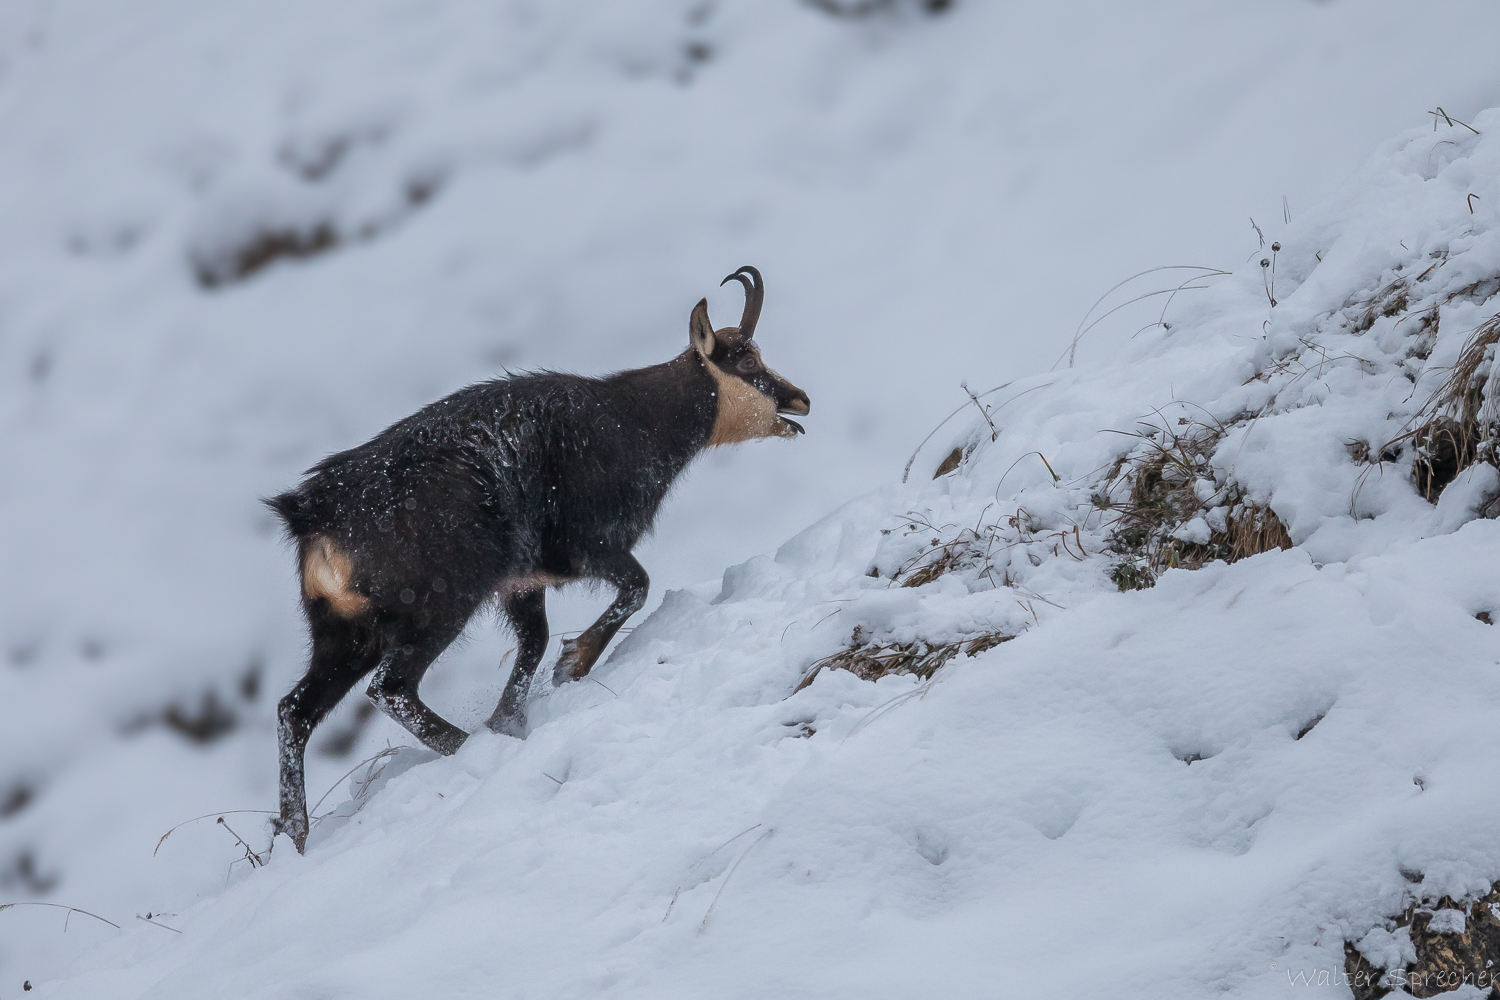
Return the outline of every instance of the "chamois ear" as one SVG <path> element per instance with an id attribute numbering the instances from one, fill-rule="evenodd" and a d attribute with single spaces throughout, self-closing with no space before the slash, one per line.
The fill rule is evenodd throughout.
<path id="1" fill-rule="evenodd" d="M 709 318 L 706 298 L 701 300 L 693 309 L 690 319 L 690 345 L 706 358 L 710 357 L 714 351 L 715 341 L 714 332 Z"/>

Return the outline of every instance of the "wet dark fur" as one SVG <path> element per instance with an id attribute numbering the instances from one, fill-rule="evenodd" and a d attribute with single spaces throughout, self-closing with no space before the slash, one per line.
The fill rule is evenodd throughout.
<path id="1" fill-rule="evenodd" d="M 266 501 L 296 541 L 313 649 L 308 672 L 280 703 L 281 827 L 302 850 L 307 833 L 302 754 L 313 728 L 363 676 L 375 672 L 368 694 L 378 706 L 435 751 L 453 753 L 467 736 L 424 706 L 416 693 L 424 672 L 483 604 L 495 597 L 518 639 L 515 667 L 488 727 L 524 737 L 526 693 L 548 642 L 544 587 L 578 579 L 609 583 L 617 596 L 597 622 L 564 646 L 553 676 L 558 683 L 584 676 L 622 625 L 644 603 L 650 579 L 630 552 L 650 526 L 674 481 L 717 433 L 723 437 L 724 388 L 745 385 L 779 411 L 807 413 L 807 396 L 762 365 L 751 337 L 755 316 L 747 307 L 747 329 L 712 330 L 703 302 L 692 315 L 693 343 L 712 345 L 708 359 L 694 347 L 666 363 L 598 378 L 544 372 L 490 381 L 461 390 L 398 422 L 367 443 L 318 462 L 298 487 Z M 788 436 L 801 427 L 775 416 L 775 435 Z M 759 274 L 752 273 L 758 315 Z"/>
<path id="2" fill-rule="evenodd" d="M 465 620 L 502 580 L 541 571 L 564 579 L 591 575 L 591 561 L 600 554 L 631 550 L 650 526 L 672 483 L 708 440 L 716 414 L 715 384 L 694 352 L 687 352 L 668 363 L 599 379 L 543 372 L 468 387 L 403 419 L 367 443 L 323 459 L 300 486 L 268 501 L 295 538 L 324 535 L 355 557 L 354 588 L 372 600 L 377 616 L 440 619 L 461 612 Z M 402 603 L 401 590 L 415 589 L 415 602 Z"/>

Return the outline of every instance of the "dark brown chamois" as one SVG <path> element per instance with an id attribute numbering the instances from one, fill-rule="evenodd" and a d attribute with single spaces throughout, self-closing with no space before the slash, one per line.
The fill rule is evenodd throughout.
<path id="1" fill-rule="evenodd" d="M 809 413 L 808 395 L 763 365 L 754 337 L 764 289 L 759 271 L 747 265 L 724 279 L 745 285 L 746 302 L 740 326 L 713 330 L 704 299 L 691 311 L 688 350 L 666 363 L 598 378 L 543 372 L 490 381 L 465 388 L 404 418 L 362 446 L 330 456 L 313 467 L 298 487 L 267 501 L 296 541 L 303 605 L 311 635 L 311 660 L 306 674 L 279 703 L 280 829 L 303 851 L 308 831 L 304 783 L 304 751 L 311 732 L 358 680 L 374 671 L 368 695 L 376 705 L 437 753 L 454 754 L 467 735 L 424 705 L 417 695 L 422 675 L 486 602 L 496 598 L 518 639 L 516 662 L 488 728 L 524 739 L 526 693 L 549 640 L 544 588 L 578 580 L 603 580 L 617 595 L 595 624 L 563 646 L 552 677 L 559 684 L 585 676 L 626 619 L 644 605 L 650 580 L 632 554 L 674 481 L 704 448 L 765 437 L 794 437 L 803 428 L 779 415 Z"/>

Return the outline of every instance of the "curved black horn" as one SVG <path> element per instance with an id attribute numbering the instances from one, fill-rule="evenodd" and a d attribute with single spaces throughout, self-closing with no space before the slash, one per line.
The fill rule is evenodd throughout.
<path id="1" fill-rule="evenodd" d="M 764 292 L 763 281 L 759 271 L 753 266 L 745 265 L 722 280 L 721 286 L 731 280 L 736 280 L 744 285 L 746 293 L 746 301 L 739 327 L 739 338 L 744 341 L 752 338 L 761 310 Z"/>

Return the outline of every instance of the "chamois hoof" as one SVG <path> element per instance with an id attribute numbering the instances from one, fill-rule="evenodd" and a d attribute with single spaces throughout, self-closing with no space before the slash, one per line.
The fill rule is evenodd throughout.
<path id="1" fill-rule="evenodd" d="M 527 737 L 527 721 L 524 712 L 512 715 L 501 715 L 497 713 L 486 722 L 486 727 L 496 734 L 509 736 L 523 740 Z"/>
<path id="2" fill-rule="evenodd" d="M 560 687 L 576 679 L 573 675 L 571 665 L 564 659 L 560 659 L 554 668 L 552 676 L 554 687 Z"/>
<path id="3" fill-rule="evenodd" d="M 299 815 L 288 817 L 284 815 L 275 817 L 270 820 L 273 835 L 285 835 L 291 840 L 299 855 L 304 854 L 308 832 L 308 820 L 305 812 Z"/>
<path id="4" fill-rule="evenodd" d="M 581 679 L 587 675 L 598 657 L 598 650 L 594 641 L 585 633 L 577 638 L 563 641 L 560 655 L 553 672 L 553 685 L 559 687 L 568 682 Z"/>

